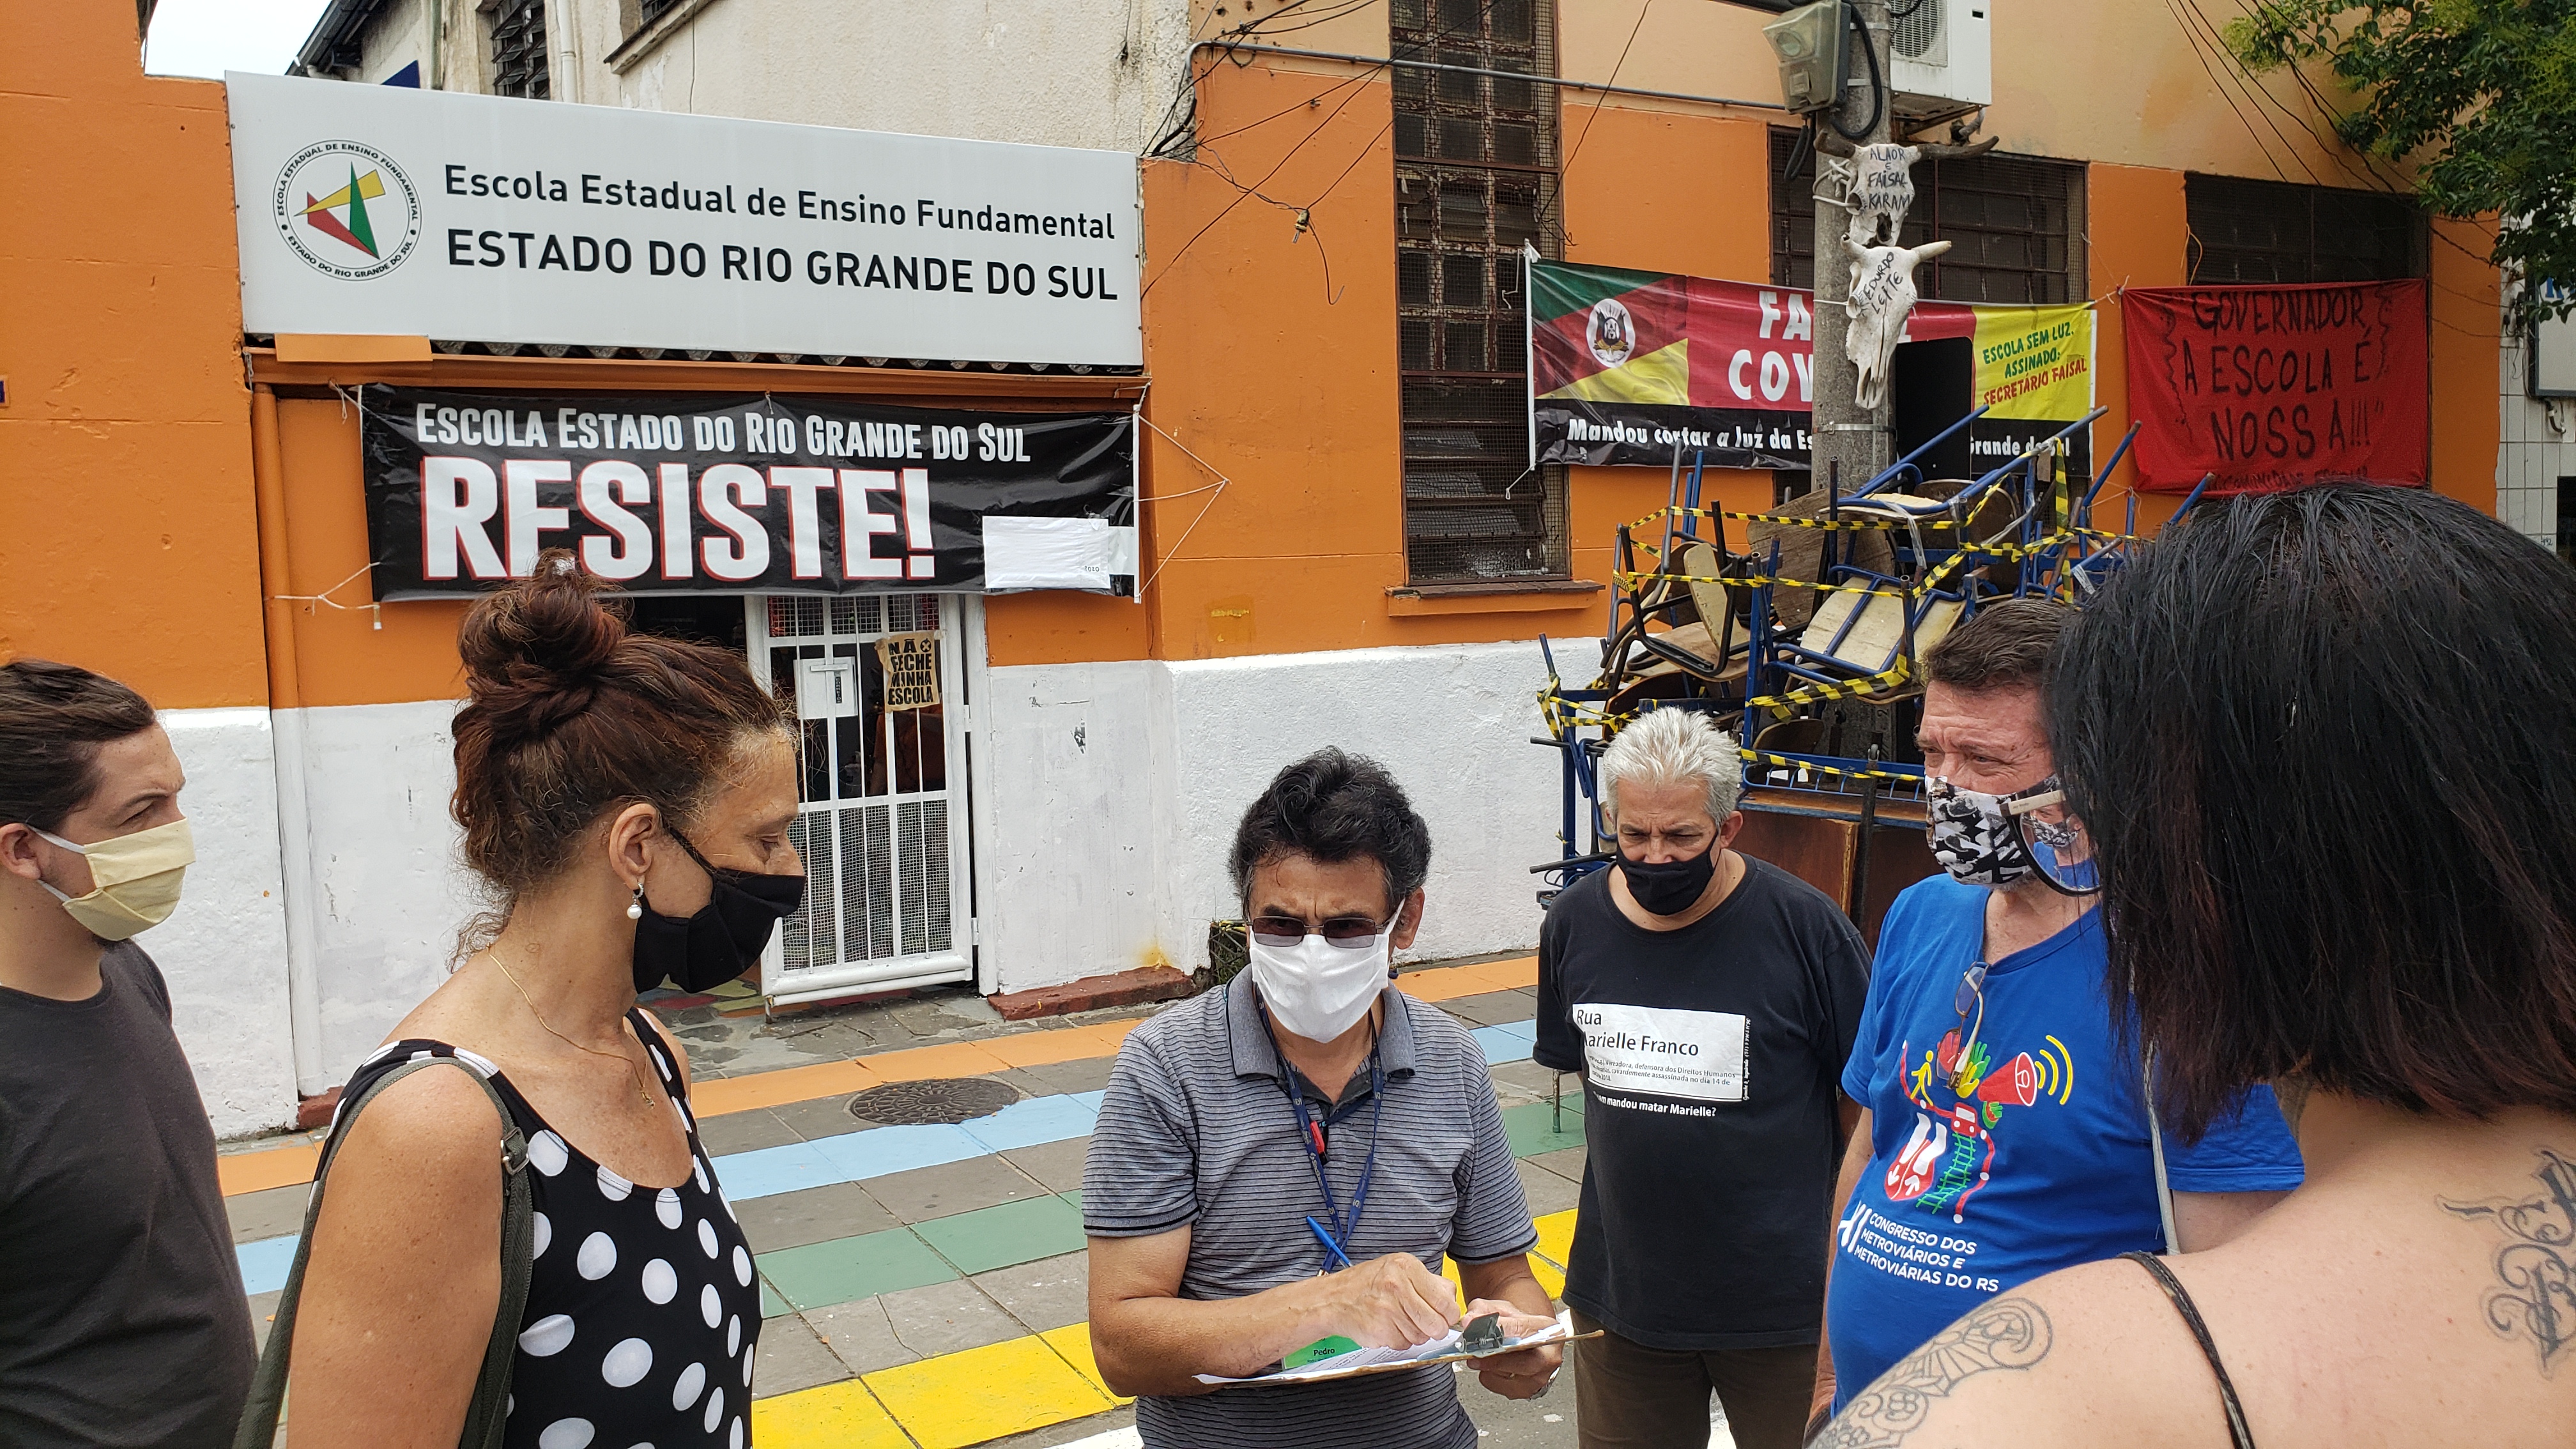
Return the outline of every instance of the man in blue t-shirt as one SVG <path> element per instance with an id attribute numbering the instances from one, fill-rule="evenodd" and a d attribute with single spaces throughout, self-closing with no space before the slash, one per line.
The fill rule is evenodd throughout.
<path id="1" fill-rule="evenodd" d="M 2137 1046 L 2113 1029 L 2106 997 L 2106 943 L 2090 894 L 2089 853 L 2059 794 L 2039 692 L 2048 656 L 2069 610 L 2034 598 L 1991 604 L 1929 652 L 1920 737 L 1927 776 L 1930 847 L 1947 872 L 1905 890 L 1884 919 L 1867 1003 L 1840 1086 L 1863 1110 L 1838 1181 L 1815 1412 L 1841 1405 L 1980 1302 L 2036 1276 L 2132 1250 L 2191 1251 L 2216 1245 L 2302 1180 L 2301 1160 L 2268 1088 L 2257 1088 L 2197 1143 L 2163 1140 L 2177 1244 L 2165 1243 Z"/>

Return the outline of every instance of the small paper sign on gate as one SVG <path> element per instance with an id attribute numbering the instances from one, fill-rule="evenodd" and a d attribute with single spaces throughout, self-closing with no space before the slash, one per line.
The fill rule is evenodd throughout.
<path id="1" fill-rule="evenodd" d="M 910 633 L 885 636 L 876 643 L 884 681 L 884 710 L 891 712 L 940 707 L 936 633 Z"/>
<path id="2" fill-rule="evenodd" d="M 855 659 L 846 657 L 800 660 L 796 686 L 800 719 L 817 720 L 853 716 L 859 713 L 859 691 Z"/>

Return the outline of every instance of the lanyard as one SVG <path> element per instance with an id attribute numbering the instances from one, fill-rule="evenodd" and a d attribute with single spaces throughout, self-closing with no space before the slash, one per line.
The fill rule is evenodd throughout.
<path id="1" fill-rule="evenodd" d="M 1327 1268 L 1334 1256 L 1345 1254 L 1363 1211 L 1373 1175 L 1385 1090 L 1385 1075 L 1374 1041 L 1369 1058 L 1372 1116 L 1367 1154 L 1346 1218 L 1341 1212 L 1326 1171 L 1329 1152 L 1328 1128 L 1338 1125 L 1356 1111 L 1360 1103 L 1352 1102 L 1319 1117 L 1311 1113 L 1297 1072 L 1277 1046 L 1275 1032 L 1271 1032 L 1271 1043 L 1284 1075 L 1282 1084 L 1298 1123 L 1298 1137 L 1309 1157 L 1326 1209 L 1328 1236 Z M 1266 1033 L 1269 1029 L 1266 1008 L 1263 1017 Z"/>

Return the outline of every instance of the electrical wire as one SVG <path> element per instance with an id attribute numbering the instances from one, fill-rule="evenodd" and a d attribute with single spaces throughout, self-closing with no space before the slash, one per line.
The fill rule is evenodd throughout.
<path id="1" fill-rule="evenodd" d="M 1587 115 L 1583 130 L 1571 152 L 1557 169 L 1556 196 L 1550 200 L 1561 200 L 1565 176 L 1571 169 L 1582 150 L 1594 122 L 1608 98 L 1608 91 L 1603 91 Z M 1604 86 L 1614 85 L 1652 7 L 1653 0 L 1641 0 L 1636 20 Z M 1550 214 L 1553 207 L 1543 204 L 1539 210 L 1542 218 Z M 1560 224 L 1560 239 L 1571 240 L 1564 237 Z"/>
<path id="2" fill-rule="evenodd" d="M 1166 276 L 1188 250 L 1245 200 L 1256 199 L 1291 212 L 1297 218 L 1300 235 L 1311 234 L 1315 237 L 1324 272 L 1324 283 L 1328 305 L 1339 300 L 1330 283 L 1329 257 L 1321 229 L 1314 224 L 1312 212 L 1364 159 L 1373 154 L 1378 142 L 1394 124 L 1393 117 L 1361 147 L 1348 165 L 1314 198 L 1302 206 L 1269 196 L 1261 190 L 1306 144 L 1322 133 L 1361 92 L 1355 88 L 1330 113 L 1294 145 L 1256 182 L 1249 186 L 1234 177 L 1219 154 L 1210 172 L 1227 185 L 1235 187 L 1239 194 L 1185 243 L 1153 278 L 1147 280 L 1140 292 L 1148 292 Z M 1396 60 L 1409 58 L 1462 35 L 1463 27 L 1441 27 L 1400 53 L 1397 47 L 1391 46 L 1389 58 L 1372 65 L 1312 98 L 1316 102 L 1326 95 L 1374 78 L 1380 73 L 1392 70 Z M 1481 32 L 1498 0 L 1486 0 L 1477 12 L 1474 23 Z M 1302 101 L 1288 110 L 1308 108 L 1310 103 Z M 1264 118 L 1265 122 L 1287 112 L 1283 111 Z M 1271 18 L 1287 12 L 1284 7 Z"/>
<path id="3" fill-rule="evenodd" d="M 2398 186 L 2369 169 L 2356 169 L 2347 158 L 2358 154 L 2367 167 L 2371 158 L 2340 142 L 2342 118 L 2326 101 L 2305 73 L 2290 65 L 2288 69 L 2337 139 L 2333 145 L 2319 139 L 2308 128 L 2308 122 L 2248 75 L 2243 85 L 2248 93 L 2274 108 L 2318 144 L 2318 149 L 2365 189 L 2377 194 L 2415 199 L 2413 191 Z M 2178 4 L 2187 8 L 2224 63 L 2241 75 L 2242 68 L 2225 46 L 2224 37 L 2202 9 L 2198 0 L 2168 0 L 2169 11 Z M 2494 266 L 2492 256 L 2480 256 L 2444 232 L 2428 225 L 2429 236 L 2482 266 Z M 2427 277 L 2429 284 L 2475 305 L 2490 305 L 2490 301 Z M 2301 158 L 2301 165 L 2315 185 L 2326 184 Z M 2484 336 L 2445 322 L 2439 323 L 2472 336 Z M 2298 159 L 2297 148 L 2283 135 L 2283 141 Z M 2187 38 L 2191 35 L 2190 21 L 2184 20 Z M 2281 134 L 2277 126 L 2271 127 L 2277 137 Z M 2183 20 L 2182 12 L 2176 11 L 2176 19 Z"/>
<path id="4" fill-rule="evenodd" d="M 1839 114 L 1848 96 L 1838 95 L 1834 103 L 1823 110 L 1826 120 L 1836 133 L 1845 140 L 1860 143 L 1868 143 L 1883 119 L 1888 98 L 1886 84 L 1876 52 L 1875 43 L 1856 6 L 1846 6 L 1844 12 L 1850 19 L 1851 28 L 1858 33 L 1870 80 L 1871 104 L 1870 119 L 1856 132 L 1844 128 Z M 1845 78 L 1837 76 L 1837 85 L 1843 84 Z"/>
<path id="5" fill-rule="evenodd" d="M 2227 94 L 2210 65 L 2208 59 L 2197 43 L 2188 45 L 2192 55 L 2212 84 L 2213 90 L 2237 117 L 2255 147 L 2283 183 L 2289 182 L 2286 172 L 2263 143 L 2252 122 Z M 2190 29 L 2170 0 L 2165 0 L 2166 8 L 2190 41 Z"/>
<path id="6" fill-rule="evenodd" d="M 2323 179 L 2308 162 L 2303 150 L 2263 109 L 2267 101 L 2278 107 L 2276 99 L 2240 65 L 2194 0 L 2167 0 L 2167 7 L 2184 30 L 2187 42 L 2215 60 L 2235 87 L 2253 106 L 2255 114 L 2314 185 L 2324 185 Z M 2301 121 L 2283 109 L 2284 113 L 2312 144 L 2315 138 Z"/>
<path id="7" fill-rule="evenodd" d="M 1265 185 L 1292 161 L 1297 153 L 1323 132 L 1361 92 L 1356 91 L 1346 97 L 1313 129 L 1291 146 L 1253 187 L 1245 188 L 1178 249 L 1153 278 L 1147 280 L 1140 290 L 1140 296 L 1146 294 L 1176 267 L 1180 259 L 1201 239 L 1245 200 L 1257 196 L 1259 186 Z M 1362 156 L 1375 147 L 1373 139 L 1369 148 L 1363 149 Z M 1263 197 L 1274 205 L 1285 204 Z"/>

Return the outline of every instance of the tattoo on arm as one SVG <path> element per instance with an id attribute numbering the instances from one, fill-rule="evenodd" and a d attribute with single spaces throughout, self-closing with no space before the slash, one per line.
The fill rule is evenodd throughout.
<path id="1" fill-rule="evenodd" d="M 2536 1150 L 2543 1163 L 2533 1174 L 2544 1190 L 2534 1198 L 2470 1204 L 2439 1199 L 2445 1209 L 2464 1218 L 2492 1220 L 2507 1238 L 2493 1259 L 2499 1285 L 2487 1292 L 2482 1302 L 2489 1325 L 2506 1339 L 2527 1338 L 2536 1345 L 2544 1375 L 2553 1368 L 2562 1350 L 2576 1342 L 2576 1164 L 2546 1147 Z"/>
<path id="2" fill-rule="evenodd" d="M 2028 1370 L 2049 1353 L 2053 1332 L 2046 1314 L 2033 1302 L 2015 1297 L 1990 1300 L 1950 1327 L 1854 1398 L 1816 1443 L 1824 1449 L 1895 1449 L 1930 1416 L 1935 1401 L 1973 1375 L 1997 1369 Z"/>

